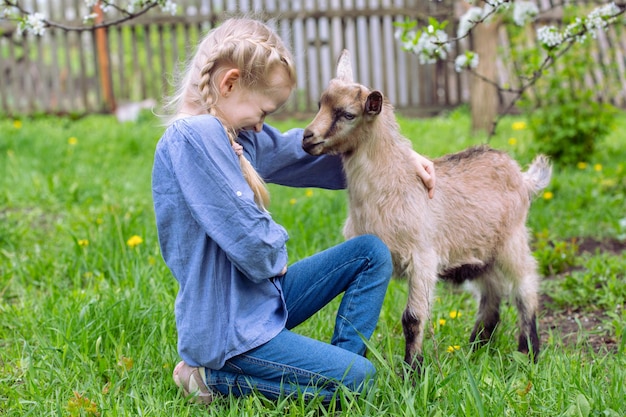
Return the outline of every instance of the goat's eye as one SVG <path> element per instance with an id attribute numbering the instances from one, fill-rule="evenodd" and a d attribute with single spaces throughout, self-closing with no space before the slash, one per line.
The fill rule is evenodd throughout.
<path id="1" fill-rule="evenodd" d="M 348 112 L 344 112 L 343 115 L 343 117 L 347 120 L 351 120 L 355 119 L 356 115 Z"/>

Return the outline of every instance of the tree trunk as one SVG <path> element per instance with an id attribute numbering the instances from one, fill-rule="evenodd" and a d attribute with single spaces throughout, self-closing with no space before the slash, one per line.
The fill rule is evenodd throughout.
<path id="1" fill-rule="evenodd" d="M 499 103 L 497 87 L 472 74 L 470 82 L 470 101 L 472 120 L 472 128 L 474 132 L 483 131 L 489 133 L 497 115 Z M 497 56 L 497 40 L 499 23 L 497 20 L 493 22 L 487 22 L 476 25 L 472 32 L 473 50 L 478 54 L 479 62 L 475 72 L 488 80 L 497 81 L 496 54 Z"/>

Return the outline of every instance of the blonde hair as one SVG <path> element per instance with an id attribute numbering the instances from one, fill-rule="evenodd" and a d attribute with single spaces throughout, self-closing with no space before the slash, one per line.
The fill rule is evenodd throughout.
<path id="1" fill-rule="evenodd" d="M 198 46 L 196 53 L 186 66 L 176 93 L 165 104 L 165 109 L 172 115 L 166 123 L 170 124 L 175 120 L 183 107 L 198 109 L 196 114 L 210 114 L 219 117 L 216 105 L 219 95 L 217 80 L 223 71 L 233 68 L 240 69 L 240 87 L 254 91 L 272 89 L 270 82 L 277 68 L 281 66 L 286 69 L 291 87 L 295 87 L 296 75 L 292 55 L 275 32 L 263 22 L 249 18 L 230 18 L 214 29 L 210 30 Z M 239 155 L 240 165 L 244 176 L 255 196 L 255 201 L 260 208 L 264 209 L 269 203 L 269 193 L 263 180 L 244 155 Z M 232 145 L 236 140 L 236 132 L 227 129 L 227 134 Z"/>

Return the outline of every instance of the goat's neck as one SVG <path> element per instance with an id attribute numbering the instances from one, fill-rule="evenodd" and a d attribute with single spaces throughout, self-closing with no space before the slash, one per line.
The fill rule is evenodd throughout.
<path id="1" fill-rule="evenodd" d="M 367 170 L 373 175 L 378 175 L 377 172 L 384 172 L 390 167 L 394 167 L 405 157 L 407 153 L 406 139 L 400 136 L 399 129 L 393 111 L 383 111 L 377 119 L 367 125 L 363 126 L 358 134 L 357 147 L 347 154 L 343 154 L 343 163 L 349 177 L 350 172 L 365 167 L 371 167 L 376 169 Z"/>

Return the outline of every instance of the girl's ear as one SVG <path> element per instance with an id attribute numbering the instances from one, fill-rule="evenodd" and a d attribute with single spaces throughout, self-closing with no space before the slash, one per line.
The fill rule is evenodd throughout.
<path id="1" fill-rule="evenodd" d="M 219 90 L 221 95 L 225 97 L 232 92 L 238 81 L 240 77 L 240 73 L 239 69 L 234 68 L 225 72 L 219 84 Z"/>

